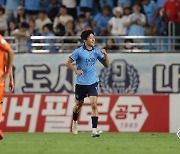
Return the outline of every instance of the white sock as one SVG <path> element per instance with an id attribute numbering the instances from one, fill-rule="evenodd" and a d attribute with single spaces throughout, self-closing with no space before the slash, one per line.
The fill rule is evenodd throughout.
<path id="1" fill-rule="evenodd" d="M 97 133 L 97 128 L 92 128 L 92 133 L 95 134 Z"/>
<path id="2" fill-rule="evenodd" d="M 74 121 L 72 122 L 77 124 L 77 121 L 72 120 Z"/>

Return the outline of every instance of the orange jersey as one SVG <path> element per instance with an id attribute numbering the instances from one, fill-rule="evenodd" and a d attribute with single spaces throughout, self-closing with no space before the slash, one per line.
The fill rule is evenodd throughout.
<path id="1" fill-rule="evenodd" d="M 6 50 L 9 50 L 10 48 L 10 46 L 2 36 L 0 34 L 0 76 L 2 76 L 4 74 L 5 70 L 5 58 Z M 0 86 L 4 86 L 4 81 L 0 81 Z"/>

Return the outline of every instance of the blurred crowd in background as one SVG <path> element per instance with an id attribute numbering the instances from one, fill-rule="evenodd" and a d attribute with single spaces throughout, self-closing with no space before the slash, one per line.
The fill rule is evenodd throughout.
<path id="1" fill-rule="evenodd" d="M 20 42 L 24 42 L 25 46 L 21 46 L 21 51 L 29 50 L 31 47 L 29 40 L 30 36 L 79 36 L 83 30 L 90 29 L 94 31 L 96 36 L 164 36 L 168 35 L 168 22 L 180 23 L 180 0 L 0 0 L 0 34 L 4 36 L 13 36 L 17 38 Z M 69 41 L 73 42 L 73 40 L 65 40 L 67 44 Z M 52 47 L 51 52 L 57 51 Z M 47 40 L 47 44 L 50 40 Z"/>

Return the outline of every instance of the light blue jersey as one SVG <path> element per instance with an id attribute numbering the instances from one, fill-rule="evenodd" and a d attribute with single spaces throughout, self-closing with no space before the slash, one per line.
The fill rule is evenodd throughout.
<path id="1" fill-rule="evenodd" d="M 148 23 L 150 23 L 150 22 L 153 18 L 154 17 L 156 12 L 158 8 L 158 6 L 154 1 L 150 1 L 147 5 L 143 5 L 144 13 L 145 11 Z"/>
<path id="2" fill-rule="evenodd" d="M 158 8 L 162 8 L 167 0 L 157 0 L 157 2 Z"/>
<path id="3" fill-rule="evenodd" d="M 129 4 L 130 5 L 132 1 L 133 0 L 118 0 L 118 4 Z"/>
<path id="4" fill-rule="evenodd" d="M 45 4 L 48 4 L 46 2 L 48 1 L 46 0 L 42 0 L 44 1 L 38 0 L 26 0 L 25 3 L 25 9 L 30 11 L 34 11 L 45 10 L 46 8 Z"/>
<path id="5" fill-rule="evenodd" d="M 6 5 L 6 9 L 14 11 L 16 11 L 21 2 L 21 0 L 7 0 L 6 3 L 5 7 Z"/>
<path id="6" fill-rule="evenodd" d="M 5 5 L 6 3 L 6 1 L 4 0 L 0 0 L 0 5 Z"/>
<path id="7" fill-rule="evenodd" d="M 92 8 L 93 6 L 93 0 L 81 0 L 80 3 L 80 7 L 85 7 Z"/>
<path id="8" fill-rule="evenodd" d="M 75 61 L 76 61 L 76 68 L 83 71 L 83 75 L 77 75 L 76 82 L 76 84 L 83 85 L 90 85 L 95 83 L 99 81 L 99 79 L 96 73 L 96 64 L 97 60 L 100 60 L 104 58 L 104 56 L 101 52 L 99 48 L 95 47 L 91 50 L 87 50 L 85 46 L 81 46 L 81 47 L 73 51 L 73 52 L 70 56 L 71 59 Z"/>
<path id="9" fill-rule="evenodd" d="M 144 36 L 144 26 L 134 23 L 135 24 L 131 24 L 129 27 L 128 32 L 128 36 Z M 137 15 L 134 13 L 132 14 L 128 17 L 128 21 L 135 20 L 137 19 L 144 22 L 146 21 L 145 15 L 141 13 L 138 15 Z"/>
<path id="10" fill-rule="evenodd" d="M 93 18 L 95 19 L 93 19 L 97 26 L 99 31 L 107 29 L 108 23 L 112 16 L 111 15 L 109 16 L 105 16 L 101 13 L 99 13 Z"/>

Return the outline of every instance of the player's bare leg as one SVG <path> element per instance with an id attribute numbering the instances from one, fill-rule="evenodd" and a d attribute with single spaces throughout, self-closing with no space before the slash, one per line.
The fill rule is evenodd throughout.
<path id="1" fill-rule="evenodd" d="M 92 137 L 99 137 L 100 135 L 97 130 L 98 120 L 98 115 L 97 100 L 97 96 L 89 96 L 90 101 L 92 110 L 92 117 L 91 115 L 92 123 L 92 135 L 91 133 Z"/>
<path id="2" fill-rule="evenodd" d="M 0 125 L 1 127 L 2 114 L 2 102 L 0 102 Z M 0 128 L 0 140 L 4 139 L 3 138 L 3 134 Z"/>
<path id="3" fill-rule="evenodd" d="M 78 118 L 78 114 L 81 108 L 84 101 L 84 99 L 80 101 L 79 100 L 75 100 L 75 105 L 73 109 L 73 117 L 72 130 L 73 134 L 78 134 L 78 123 L 77 122 Z"/>

